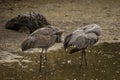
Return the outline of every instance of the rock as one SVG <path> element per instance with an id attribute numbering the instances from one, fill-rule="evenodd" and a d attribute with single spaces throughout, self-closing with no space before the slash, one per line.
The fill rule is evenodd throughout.
<path id="1" fill-rule="evenodd" d="M 113 40 L 118 40 L 118 38 L 113 38 Z"/>

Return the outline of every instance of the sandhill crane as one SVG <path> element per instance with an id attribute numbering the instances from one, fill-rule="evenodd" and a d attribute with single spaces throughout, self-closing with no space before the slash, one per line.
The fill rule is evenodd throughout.
<path id="1" fill-rule="evenodd" d="M 45 50 L 45 54 L 46 64 L 46 68 L 48 68 L 47 61 L 47 52 L 48 48 L 54 45 L 55 43 L 56 41 L 57 43 L 57 40 L 61 41 L 61 37 L 63 32 L 64 31 L 59 29 L 59 28 L 52 26 L 48 26 L 43 28 L 38 29 L 31 34 L 25 39 L 21 45 L 22 51 L 24 51 L 31 48 L 42 48 L 42 50 L 40 56 L 40 71 L 41 73 L 41 69 L 42 57 L 43 59 L 42 55 L 44 50 Z"/>
<path id="2" fill-rule="evenodd" d="M 99 38 L 99 37 L 101 34 L 101 29 L 99 25 L 95 24 L 89 24 L 91 25 L 87 25 L 81 28 L 79 28 L 72 33 L 67 35 L 64 41 L 64 47 L 65 51 L 68 47 L 73 47 L 71 51 L 69 53 L 71 54 L 75 52 L 81 51 L 81 57 L 82 61 L 81 59 L 81 64 L 82 66 L 84 60 L 85 65 L 87 65 L 86 58 L 86 51 L 84 51 L 88 48 L 87 47 L 91 46 L 97 42 Z"/>

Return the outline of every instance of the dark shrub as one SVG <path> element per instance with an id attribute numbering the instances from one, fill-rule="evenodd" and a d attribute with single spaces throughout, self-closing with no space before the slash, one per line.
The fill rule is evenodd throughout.
<path id="1" fill-rule="evenodd" d="M 28 32 L 25 30 L 29 30 L 29 33 L 31 33 L 37 29 L 43 27 L 47 25 L 50 25 L 44 16 L 39 13 L 35 13 L 33 12 L 31 13 L 19 15 L 18 16 L 11 19 L 5 24 L 5 28 L 8 29 L 9 29 L 21 32 Z"/>

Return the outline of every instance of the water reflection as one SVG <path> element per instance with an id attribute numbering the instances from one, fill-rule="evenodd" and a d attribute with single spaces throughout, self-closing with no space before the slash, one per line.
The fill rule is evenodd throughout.
<path id="1" fill-rule="evenodd" d="M 45 80 L 47 76 L 48 80 L 119 80 L 120 78 L 120 43 L 110 43 L 112 44 L 107 43 L 103 43 L 93 47 L 87 50 L 87 56 L 88 66 L 85 68 L 81 68 L 80 64 L 81 58 L 80 53 L 70 55 L 64 52 L 62 49 L 57 51 L 52 51 L 49 53 L 48 54 L 48 64 L 49 69 L 48 76 L 46 73 L 45 61 L 42 65 L 42 73 L 39 73 L 39 53 L 33 54 L 24 54 L 20 52 L 13 54 L 19 54 L 24 56 L 24 58 L 28 58 L 33 62 L 27 63 L 21 61 L 18 63 L 8 63 L 0 64 L 0 80 Z"/>

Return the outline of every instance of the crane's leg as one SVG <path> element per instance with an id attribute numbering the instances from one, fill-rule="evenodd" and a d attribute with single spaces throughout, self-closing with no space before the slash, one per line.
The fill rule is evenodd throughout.
<path id="1" fill-rule="evenodd" d="M 86 55 L 86 51 L 84 50 L 82 50 L 81 55 L 82 58 L 81 63 L 81 67 L 83 64 L 83 60 L 84 62 L 87 67 Z"/>
<path id="2" fill-rule="evenodd" d="M 45 55 L 46 65 L 46 71 L 48 74 L 48 64 L 47 53 L 47 49 L 45 49 L 46 53 L 45 51 Z"/>
<path id="3" fill-rule="evenodd" d="M 83 64 L 83 52 L 81 52 L 81 67 Z"/>
<path id="4" fill-rule="evenodd" d="M 42 60 L 43 57 L 42 56 L 44 49 L 42 47 L 42 50 L 40 54 L 40 72 L 41 72 Z"/>
<path id="5" fill-rule="evenodd" d="M 84 49 L 84 57 L 85 65 L 87 66 L 86 54 L 86 51 Z"/>

